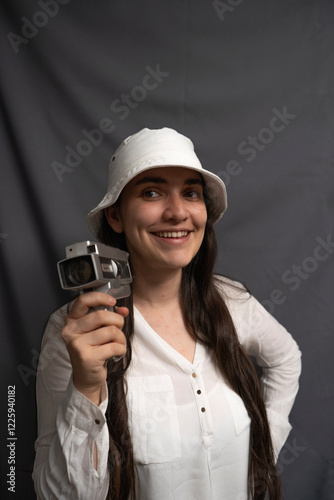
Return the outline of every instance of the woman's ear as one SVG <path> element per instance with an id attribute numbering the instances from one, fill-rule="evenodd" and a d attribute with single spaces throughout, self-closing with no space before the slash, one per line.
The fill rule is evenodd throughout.
<path id="1" fill-rule="evenodd" d="M 106 218 L 110 226 L 115 232 L 119 234 L 123 232 L 123 226 L 120 215 L 118 206 L 113 205 L 108 207 L 104 210 L 104 211 Z"/>

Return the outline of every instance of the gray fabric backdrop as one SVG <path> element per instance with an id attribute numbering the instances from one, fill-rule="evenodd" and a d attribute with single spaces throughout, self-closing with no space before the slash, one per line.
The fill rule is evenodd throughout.
<path id="1" fill-rule="evenodd" d="M 1 498 L 34 499 L 31 473 L 34 455 L 36 366 L 44 324 L 52 311 L 70 298 L 60 290 L 55 262 L 63 258 L 65 245 L 91 238 L 84 216 L 101 198 L 106 188 L 108 160 L 114 148 L 127 136 L 145 126 L 152 128 L 170 126 L 192 138 L 204 166 L 216 172 L 227 184 L 230 207 L 217 227 L 220 250 L 216 270 L 244 282 L 273 315 L 290 330 L 303 351 L 303 370 L 300 391 L 291 415 L 293 429 L 279 459 L 285 500 L 326 500 L 334 498 L 333 379 L 333 278 L 334 246 L 333 223 L 333 167 L 334 1 L 271 0 L 170 1 L 1 0 L 1 193 L 0 197 L 1 307 L 1 461 Z M 7 407 L 8 386 L 15 386 L 15 437 L 8 434 Z M 15 493 L 8 491 L 11 478 L 15 483 Z"/>

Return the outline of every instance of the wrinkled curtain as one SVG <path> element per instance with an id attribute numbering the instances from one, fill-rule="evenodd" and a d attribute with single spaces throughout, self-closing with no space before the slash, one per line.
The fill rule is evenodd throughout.
<path id="1" fill-rule="evenodd" d="M 2 410 L 1 498 L 35 498 L 31 478 L 36 433 L 35 384 L 37 363 L 43 329 L 50 313 L 71 297 L 60 289 L 55 262 L 63 258 L 65 245 L 91 238 L 84 215 L 101 200 L 107 186 L 107 165 L 114 148 L 127 136 L 144 127 L 155 128 L 169 126 L 190 137 L 204 166 L 214 171 L 226 182 L 230 207 L 216 228 L 219 244 L 217 271 L 243 282 L 260 301 L 291 332 L 303 351 L 303 371 L 300 390 L 291 417 L 293 429 L 279 459 L 285 500 L 327 500 L 334 497 L 333 394 L 333 273 L 334 267 L 333 198 L 334 174 L 333 170 L 334 4 L 329 0 L 313 2 L 281 0 L 255 1 L 143 1 L 1 0 L 1 194 L 0 198 L 1 306 L 1 408 L 12 408 L 10 414 Z M 15 429 L 8 426 L 15 409 Z"/>

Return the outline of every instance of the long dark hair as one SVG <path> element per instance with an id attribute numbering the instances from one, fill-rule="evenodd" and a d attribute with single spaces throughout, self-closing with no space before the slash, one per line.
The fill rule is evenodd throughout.
<path id="1" fill-rule="evenodd" d="M 231 316 L 216 282 L 213 272 L 217 253 L 217 244 L 213 226 L 209 214 L 204 237 L 200 250 L 188 266 L 183 269 L 180 292 L 180 299 L 186 325 L 195 338 L 209 349 L 220 371 L 229 385 L 242 399 L 251 420 L 248 482 L 249 498 L 256 500 L 264 500 L 267 492 L 271 500 L 281 500 L 280 480 L 276 469 L 270 430 L 258 375 L 252 362 L 240 344 Z M 110 437 L 109 465 L 110 483 L 108 500 L 136 500 L 136 477 L 132 446 L 128 423 L 128 415 L 125 397 L 124 374 L 131 361 L 131 339 L 134 329 L 132 296 L 122 300 L 122 305 L 129 307 L 130 315 L 125 319 L 124 332 L 127 338 L 128 350 L 126 357 L 117 363 L 111 363 L 108 375 L 109 404 L 107 412 L 107 419 Z M 98 239 L 104 243 L 126 250 L 125 236 L 115 233 L 110 227 L 104 215 Z"/>

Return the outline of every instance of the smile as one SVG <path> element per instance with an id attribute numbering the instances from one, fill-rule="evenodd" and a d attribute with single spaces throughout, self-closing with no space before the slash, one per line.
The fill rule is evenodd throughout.
<path id="1" fill-rule="evenodd" d="M 164 238 L 180 238 L 185 237 L 190 233 L 187 231 L 177 231 L 179 232 L 174 231 L 172 232 L 158 232 L 154 233 L 156 236 Z"/>

